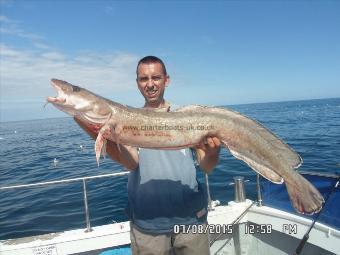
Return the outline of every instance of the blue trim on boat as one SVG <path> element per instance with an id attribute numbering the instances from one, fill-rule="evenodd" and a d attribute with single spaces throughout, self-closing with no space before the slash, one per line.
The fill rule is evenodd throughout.
<path id="1" fill-rule="evenodd" d="M 120 247 L 122 248 L 117 248 L 104 251 L 97 255 L 131 255 L 132 253 L 131 248 L 129 247 Z"/>
<path id="2" fill-rule="evenodd" d="M 274 184 L 262 177 L 261 178 L 261 186 L 263 201 L 264 205 L 279 209 L 294 214 L 311 219 L 315 218 L 317 214 L 310 216 L 297 213 L 291 204 L 285 185 Z M 340 201 L 340 189 L 338 186 L 333 193 L 329 198 L 317 221 L 323 223 L 339 230 L 340 230 L 340 209 L 339 205 Z M 309 173 L 303 172 L 302 175 L 314 185 L 320 192 L 325 199 L 333 188 L 338 179 L 339 174 L 335 174 Z"/>

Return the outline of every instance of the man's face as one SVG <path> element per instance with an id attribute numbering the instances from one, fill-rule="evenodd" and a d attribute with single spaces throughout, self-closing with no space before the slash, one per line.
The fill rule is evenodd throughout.
<path id="1" fill-rule="evenodd" d="M 145 99 L 147 107 L 159 107 L 163 101 L 164 91 L 169 82 L 169 76 L 165 75 L 163 71 L 162 65 L 159 63 L 142 64 L 139 65 L 137 72 L 137 81 L 138 87 Z"/>

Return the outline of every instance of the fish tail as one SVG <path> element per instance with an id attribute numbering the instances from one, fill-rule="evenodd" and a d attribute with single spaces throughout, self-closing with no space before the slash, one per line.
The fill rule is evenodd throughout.
<path id="1" fill-rule="evenodd" d="M 304 177 L 295 171 L 293 177 L 288 180 L 285 180 L 286 185 L 287 189 L 289 195 L 293 206 L 299 213 L 306 214 L 312 214 L 316 213 L 320 211 L 324 203 L 324 199 L 318 190 L 308 181 Z"/>

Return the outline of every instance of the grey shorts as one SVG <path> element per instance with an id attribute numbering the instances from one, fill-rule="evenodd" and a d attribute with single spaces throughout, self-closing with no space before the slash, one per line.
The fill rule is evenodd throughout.
<path id="1" fill-rule="evenodd" d="M 156 234 L 158 235 L 144 233 L 139 230 L 130 223 L 130 233 L 132 254 L 135 255 L 210 255 L 209 242 L 209 234 L 194 234 L 190 232 L 186 233 L 170 234 Z"/>

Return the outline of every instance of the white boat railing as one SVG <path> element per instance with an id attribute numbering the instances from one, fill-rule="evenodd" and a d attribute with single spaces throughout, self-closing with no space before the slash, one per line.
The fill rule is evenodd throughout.
<path id="1" fill-rule="evenodd" d="M 0 187 L 0 192 L 1 190 L 18 189 L 27 188 L 31 188 L 39 186 L 47 186 L 51 185 L 68 183 L 81 181 L 83 186 L 84 204 L 85 217 L 86 225 L 86 232 L 90 232 L 91 231 L 91 227 L 89 210 L 87 194 L 87 188 L 86 181 L 89 180 L 97 179 L 101 178 L 114 177 L 127 175 L 129 173 L 127 170 L 126 172 L 122 172 L 92 176 L 88 176 L 75 178 L 66 179 L 51 181 L 43 182 L 28 184 L 15 185 Z"/>
<path id="2" fill-rule="evenodd" d="M 46 186 L 58 184 L 62 184 L 81 181 L 83 185 L 84 208 L 85 215 L 86 229 L 85 231 L 88 232 L 92 231 L 91 228 L 90 216 L 88 202 L 86 181 L 89 180 L 97 179 L 102 178 L 122 176 L 126 175 L 130 172 L 128 171 L 124 171 L 126 172 L 121 172 L 109 174 L 105 174 L 93 176 L 89 176 L 74 178 L 66 179 L 51 181 L 42 182 L 27 184 L 14 185 L 8 186 L 0 187 L 0 191 L 2 190 L 17 189 L 28 188 L 32 188 L 40 186 Z M 209 210 L 213 210 L 212 205 L 212 201 L 210 195 L 210 189 L 208 180 L 208 176 L 209 175 L 205 174 L 205 178 L 206 186 L 208 194 L 208 208 Z"/>
<path id="3" fill-rule="evenodd" d="M 29 184 L 25 184 L 15 185 L 0 187 L 0 191 L 2 190 L 17 189 L 28 188 L 32 188 L 40 186 L 47 186 L 51 185 L 68 183 L 81 181 L 83 186 L 84 207 L 86 227 L 86 232 L 91 232 L 91 226 L 89 208 L 88 204 L 87 189 L 86 181 L 95 179 L 112 177 L 123 176 L 129 174 L 129 171 L 123 171 L 125 172 L 120 172 L 108 174 L 104 174 L 92 176 L 88 176 L 75 178 L 66 179 L 51 181 L 41 182 Z M 258 207 L 263 205 L 263 200 L 261 192 L 260 177 L 257 173 L 256 183 L 257 195 L 257 199 L 256 203 Z M 313 172 L 306 172 L 300 171 L 301 174 L 307 174 L 335 178 L 339 178 L 338 174 L 327 173 Z M 206 173 L 205 177 L 205 181 L 208 194 L 208 209 L 213 210 L 211 197 L 210 196 L 210 190 L 208 176 Z M 240 191 L 235 187 L 235 194 Z"/>

